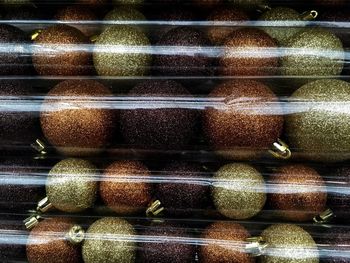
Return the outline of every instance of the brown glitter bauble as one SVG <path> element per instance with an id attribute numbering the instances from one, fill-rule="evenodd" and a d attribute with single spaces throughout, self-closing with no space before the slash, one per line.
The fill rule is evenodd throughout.
<path id="1" fill-rule="evenodd" d="M 146 210 L 147 206 L 150 202 L 152 197 L 150 184 L 147 182 L 150 178 L 150 172 L 147 167 L 140 162 L 136 161 L 116 161 L 108 166 L 103 173 L 100 184 L 100 195 L 105 204 L 111 209 L 117 213 L 122 214 L 130 214 Z"/>
<path id="2" fill-rule="evenodd" d="M 92 59 L 91 52 L 87 51 L 85 45 L 91 44 L 89 40 L 82 32 L 75 28 L 67 25 L 54 25 L 43 30 L 35 40 L 34 43 L 34 49 L 32 57 L 33 63 L 34 66 L 39 75 L 61 75 L 65 76 L 84 75 L 91 73 L 92 67 Z"/>
<path id="3" fill-rule="evenodd" d="M 275 75 L 279 65 L 279 60 L 277 52 L 277 45 L 274 39 L 273 39 L 266 33 L 260 29 L 248 28 L 239 29 L 232 32 L 223 43 L 224 48 L 219 60 L 219 73 L 223 75 L 232 76 L 266 76 Z"/>
<path id="4" fill-rule="evenodd" d="M 46 263 L 50 262 L 61 263 L 70 263 L 81 262 L 81 255 L 80 246 L 74 245 L 69 242 L 66 238 L 66 236 L 70 229 L 74 226 L 73 222 L 68 219 L 64 218 L 54 218 L 50 219 L 46 219 L 33 228 L 28 237 L 26 252 L 27 250 L 27 256 L 29 263 Z"/>
<path id="5" fill-rule="evenodd" d="M 244 22 L 249 20 L 249 16 L 243 11 L 239 9 L 230 7 L 222 7 L 215 10 L 208 16 L 207 20 L 210 22 L 225 22 L 229 23 L 240 22 Z M 209 39 L 212 43 L 217 45 L 221 45 L 226 38 L 234 31 L 238 29 L 237 27 L 229 26 L 228 27 L 222 26 L 212 26 L 208 28 L 207 33 Z"/>
<path id="6" fill-rule="evenodd" d="M 287 220 L 294 221 L 308 221 L 325 210 L 327 199 L 327 190 L 323 179 L 315 170 L 305 165 L 295 164 L 281 167 L 278 171 L 271 175 L 268 185 L 270 186 L 269 202 L 272 208 L 276 210 L 277 215 Z"/>
<path id="7" fill-rule="evenodd" d="M 268 149 L 277 139 L 281 134 L 283 126 L 283 118 L 281 114 L 282 109 L 275 94 L 263 83 L 251 80 L 241 80 L 243 79 L 224 82 L 218 86 L 210 93 L 209 98 L 217 100 L 217 106 L 205 109 L 203 116 L 203 129 L 212 147 L 221 154 L 229 158 L 233 158 L 242 159 L 254 157 L 261 152 Z"/>
<path id="8" fill-rule="evenodd" d="M 255 259 L 244 252 L 246 239 L 250 237 L 249 232 L 241 225 L 236 223 L 230 222 L 215 222 L 206 228 L 203 233 L 201 237 L 204 241 L 205 239 L 207 243 L 200 246 L 200 261 L 204 263 L 220 262 L 221 263 L 254 263 Z"/>
<path id="9" fill-rule="evenodd" d="M 42 105 L 41 114 L 41 126 L 46 139 L 60 152 L 67 155 L 72 155 L 81 156 L 94 154 L 100 152 L 107 144 L 114 130 L 115 123 L 115 115 L 113 111 L 105 107 L 105 100 L 111 97 L 111 91 L 103 85 L 96 81 L 90 80 L 67 80 L 56 85 L 47 95 Z"/>

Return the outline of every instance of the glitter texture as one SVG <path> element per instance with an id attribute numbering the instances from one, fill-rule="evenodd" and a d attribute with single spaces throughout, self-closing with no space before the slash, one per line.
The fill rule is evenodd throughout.
<path id="1" fill-rule="evenodd" d="M 129 26 L 109 26 L 98 38 L 95 43 L 93 58 L 95 68 L 98 74 L 104 76 L 141 76 L 146 74 L 149 69 L 151 61 L 151 55 L 145 52 L 149 51 L 150 43 L 145 34 L 139 29 Z M 140 48 L 144 49 L 148 50 L 140 50 Z"/>
<path id="2" fill-rule="evenodd" d="M 260 6 L 264 6 L 267 5 L 268 1 L 269 0 L 228 0 L 229 3 L 235 6 L 238 6 L 249 10 L 256 9 Z"/>
<path id="3" fill-rule="evenodd" d="M 67 80 L 56 85 L 48 94 L 42 105 L 41 112 L 41 124 L 42 130 L 47 140 L 56 147 L 58 151 L 66 155 L 82 156 L 95 154 L 101 151 L 108 143 L 112 135 L 115 128 L 115 115 L 113 111 L 105 107 L 106 100 L 113 95 L 111 91 L 103 85 L 98 82 L 91 80 Z"/>
<path id="4" fill-rule="evenodd" d="M 334 226 L 325 232 L 319 239 L 317 243 L 322 245 L 322 251 L 320 252 L 321 262 L 324 263 L 349 263 L 350 261 L 349 257 L 350 237 L 350 229 L 343 226 L 338 227 Z"/>
<path id="5" fill-rule="evenodd" d="M 277 172 L 271 175 L 269 182 L 270 191 L 269 200 L 272 209 L 277 209 L 276 213 L 284 219 L 292 221 L 311 221 L 313 217 L 323 212 L 326 208 L 327 192 L 325 184 L 321 176 L 312 168 L 304 165 L 290 165 L 279 168 Z"/>
<path id="6" fill-rule="evenodd" d="M 234 164 L 229 164 L 222 167 L 216 172 L 213 179 L 212 194 L 214 204 L 218 211 L 225 216 L 232 219 L 247 219 L 252 217 L 259 213 L 265 204 L 266 198 L 266 189 L 264 180 L 261 174 L 251 166 L 245 164 L 233 163 Z"/>
<path id="7" fill-rule="evenodd" d="M 104 218 L 99 220 L 98 220 L 91 225 L 86 234 L 86 238 L 82 248 L 82 254 L 85 263 L 94 263 L 98 262 L 111 263 L 131 263 L 135 261 L 135 243 L 134 239 L 136 234 L 132 226 L 125 220 L 117 218 Z"/>
<path id="8" fill-rule="evenodd" d="M 2 240 L 0 244 L 0 261 L 6 263 L 10 262 L 19 261 L 18 262 L 26 260 L 26 244 L 28 232 L 25 228 L 24 224 L 19 220 L 15 219 L 12 221 L 5 218 L 1 218 L 0 223 L 0 231 Z"/>
<path id="9" fill-rule="evenodd" d="M 146 17 L 139 11 L 138 10 L 128 6 L 123 6 L 125 7 L 119 7 L 115 8 L 108 13 L 106 15 L 104 18 L 105 21 L 120 21 L 118 20 L 125 21 L 131 20 L 134 21 L 145 21 L 146 19 Z"/>
<path id="10" fill-rule="evenodd" d="M 118 161 L 109 165 L 105 170 L 102 176 L 100 184 L 100 195 L 105 204 L 114 211 L 120 214 L 130 214 L 146 210 L 147 206 L 151 201 L 151 185 L 146 181 L 150 179 L 150 172 L 147 167 L 140 162 L 136 161 Z"/>
<path id="11" fill-rule="evenodd" d="M 46 185 L 46 192 L 49 200 L 55 208 L 65 212 L 79 212 L 93 206 L 96 196 L 98 184 L 97 171 L 96 167 L 89 162 L 84 160 L 71 158 L 63 160 L 56 164 L 49 172 Z"/>
<path id="12" fill-rule="evenodd" d="M 290 98 L 288 109 L 291 109 L 294 113 L 286 116 L 286 133 L 289 139 L 290 146 L 303 157 L 313 160 L 322 161 L 340 161 L 350 158 L 350 138 L 349 134 L 350 126 L 350 113 L 349 109 L 350 91 L 350 83 L 339 80 L 328 80 L 324 79 L 315 81 L 307 84 L 298 89 Z"/>
<path id="13" fill-rule="evenodd" d="M 35 46 L 32 57 L 33 63 L 34 66 L 39 75 L 54 75 L 52 76 L 61 75 L 67 76 L 84 75 L 91 73 L 91 53 L 83 49 L 79 49 L 79 45 L 85 45 L 89 44 L 88 38 L 79 30 L 73 27 L 65 25 L 56 25 L 44 29 L 34 41 Z"/>
<path id="14" fill-rule="evenodd" d="M 316 243 L 310 235 L 305 230 L 298 226 L 289 224 L 275 224 L 264 230 L 261 236 L 268 245 L 265 250 L 265 254 L 261 258 L 261 263 L 319 263 L 319 257 Z"/>
<path id="15" fill-rule="evenodd" d="M 200 246 L 200 262 L 207 263 L 217 262 L 224 263 L 254 263 L 255 259 L 251 257 L 246 253 L 244 252 L 245 240 L 251 236 L 246 229 L 242 225 L 231 222 L 215 222 L 205 229 L 201 237 L 205 244 Z"/>
<path id="16" fill-rule="evenodd" d="M 76 263 L 81 262 L 81 257 L 80 246 L 71 244 L 65 237 L 66 235 L 73 226 L 73 222 L 68 219 L 64 218 L 53 218 L 51 219 L 46 219 L 38 224 L 30 233 L 28 238 L 26 252 L 27 250 L 27 256 L 29 263 L 46 263 L 50 262 L 61 263 Z"/>

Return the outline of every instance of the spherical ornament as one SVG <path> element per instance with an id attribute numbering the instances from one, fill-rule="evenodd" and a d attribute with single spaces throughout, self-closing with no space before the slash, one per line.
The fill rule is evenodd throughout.
<path id="1" fill-rule="evenodd" d="M 24 75 L 29 73 L 31 62 L 29 54 L 30 52 L 28 47 L 29 41 L 23 31 L 15 27 L 10 25 L 0 24 L 0 46 L 2 47 L 2 51 L 0 53 L 0 75 Z"/>
<path id="2" fill-rule="evenodd" d="M 269 199 L 272 209 L 276 210 L 277 215 L 287 220 L 294 221 L 311 221 L 316 216 L 323 212 L 326 208 L 327 196 L 327 191 L 323 178 L 313 169 L 305 165 L 297 164 L 287 165 L 280 168 L 275 173 L 270 176 L 269 185 L 270 189 Z"/>
<path id="3" fill-rule="evenodd" d="M 200 165 L 182 162 L 171 162 L 164 167 L 160 172 L 160 176 L 164 176 L 164 179 L 168 177 L 169 182 L 162 182 L 156 186 L 156 195 L 165 209 L 165 212 L 169 214 L 182 215 L 190 215 L 199 210 L 204 208 L 206 201 L 206 196 L 208 192 L 208 186 L 204 185 L 202 181 L 204 174 L 201 169 Z"/>
<path id="4" fill-rule="evenodd" d="M 104 76 L 141 76 L 146 74 L 149 68 L 151 61 L 151 57 L 148 53 L 150 44 L 149 40 L 143 32 L 137 28 L 129 26 L 123 26 L 109 26 L 98 38 L 95 43 L 93 58 L 95 68 L 98 74 Z"/>
<path id="5" fill-rule="evenodd" d="M 150 80 L 137 84 L 127 95 L 135 97 L 134 109 L 120 111 L 120 118 L 121 132 L 126 143 L 130 144 L 134 147 L 150 149 L 173 150 L 182 149 L 188 144 L 195 134 L 197 119 L 197 112 L 190 109 L 181 108 L 174 106 L 172 109 L 169 104 L 164 108 L 159 107 L 159 101 L 154 100 L 154 97 L 164 97 L 165 101 L 170 101 L 169 97 L 190 96 L 189 92 L 181 85 L 171 80 Z"/>
<path id="6" fill-rule="evenodd" d="M 320 253 L 321 255 L 321 263 L 350 263 L 350 259 L 348 255 L 349 254 L 350 240 L 350 232 L 349 228 L 345 227 L 333 227 L 324 233 L 319 240 L 318 244 L 322 244 Z"/>
<path id="7" fill-rule="evenodd" d="M 227 263 L 237 262 L 244 263 L 254 263 L 255 259 L 247 254 L 243 252 L 246 240 L 250 235 L 248 231 L 241 225 L 236 223 L 230 222 L 220 222 L 220 221 L 212 224 L 205 229 L 201 237 L 203 240 L 207 240 L 208 244 L 201 245 L 200 248 L 200 254 L 199 254 L 201 262 L 206 263 L 216 262 Z M 220 243 L 217 242 L 220 240 Z"/>
<path id="8" fill-rule="evenodd" d="M 251 10 L 255 10 L 259 8 L 260 6 L 264 6 L 268 5 L 268 0 L 228 0 L 229 3 L 236 6 L 246 9 Z"/>
<path id="9" fill-rule="evenodd" d="M 225 216 L 232 219 L 247 219 L 252 217 L 259 213 L 265 204 L 266 198 L 266 189 L 264 180 L 261 174 L 256 169 L 249 165 L 237 163 L 233 163 L 221 167 L 215 174 L 213 179 L 212 196 L 213 202 L 218 211 Z"/>
<path id="10" fill-rule="evenodd" d="M 208 15 L 207 21 L 212 22 L 226 22 L 230 23 L 237 22 L 246 22 L 249 20 L 249 16 L 243 11 L 239 9 L 231 7 L 223 7 L 216 9 Z M 237 30 L 237 27 L 227 27 L 217 26 L 208 27 L 207 33 L 209 39 L 212 43 L 217 45 L 221 45 L 225 40 L 233 31 Z"/>
<path id="11" fill-rule="evenodd" d="M 70 263 L 81 262 L 81 258 L 80 247 L 71 243 L 66 239 L 66 235 L 74 225 L 72 221 L 66 218 L 53 218 L 49 219 L 46 219 L 33 228 L 29 235 L 27 243 L 27 258 L 29 263 L 45 263 L 49 262 L 66 263 Z"/>
<path id="12" fill-rule="evenodd" d="M 31 87 L 28 87 L 23 81 L 11 80 L 0 80 L 0 94 L 3 105 L 6 105 L 6 110 L 4 107 L 0 112 L 0 140 L 2 147 L 8 147 L 14 149 L 20 146 L 28 146 L 32 143 L 39 137 L 40 131 L 37 111 L 39 107 L 35 101 L 29 102 L 27 97 L 33 94 Z"/>
<path id="13" fill-rule="evenodd" d="M 146 210 L 147 206 L 151 201 L 152 195 L 151 190 L 151 186 L 148 182 L 150 179 L 150 172 L 147 167 L 140 162 L 136 161 L 116 161 L 109 165 L 105 170 L 102 176 L 100 184 L 100 196 L 107 206 L 117 213 L 122 214 L 130 214 Z"/>
<path id="14" fill-rule="evenodd" d="M 221 154 L 228 158 L 241 159 L 252 158 L 271 147 L 281 134 L 283 126 L 283 118 L 281 115 L 282 110 L 277 97 L 267 86 L 260 82 L 240 79 L 240 80 L 227 81 L 219 85 L 210 93 L 209 98 L 214 99 L 220 99 L 222 105 L 214 108 L 209 107 L 204 111 L 203 118 L 203 129 L 212 147 Z"/>
<path id="15" fill-rule="evenodd" d="M 269 35 L 260 29 L 250 28 L 244 28 L 233 31 L 226 39 L 223 43 L 223 50 L 219 60 L 219 70 L 221 75 L 234 76 L 268 76 L 276 74 L 279 64 L 279 59 L 277 53 L 277 44 Z"/>
<path id="16" fill-rule="evenodd" d="M 115 8 L 108 13 L 106 15 L 104 18 L 105 21 L 126 21 L 130 20 L 135 21 L 144 21 L 147 19 L 146 18 L 141 12 L 134 8 L 127 6 L 121 6 Z"/>
<path id="17" fill-rule="evenodd" d="M 72 158 L 63 160 L 56 164 L 49 172 L 46 183 L 46 193 L 50 203 L 57 209 L 66 212 L 80 212 L 88 208 L 92 207 L 95 201 L 98 185 L 98 179 L 97 168 L 88 161 L 80 159 L 74 159 Z"/>
<path id="18" fill-rule="evenodd" d="M 84 75 L 91 73 L 91 53 L 80 47 L 80 45 L 85 45 L 90 44 L 89 40 L 82 32 L 75 28 L 67 25 L 55 25 L 44 29 L 34 41 L 35 46 L 32 57 L 34 66 L 39 75 L 61 75 L 65 76 Z"/>
<path id="19" fill-rule="evenodd" d="M 190 262 L 194 262 L 196 250 L 195 246 L 189 242 L 184 241 L 185 239 L 194 238 L 186 232 L 183 228 L 165 225 L 158 225 L 156 226 L 147 228 L 142 234 L 142 238 L 146 241 L 140 243 L 140 254 L 141 262 L 150 263 L 164 263 L 168 262 L 177 263 Z"/>
<path id="20" fill-rule="evenodd" d="M 112 96 L 111 91 L 99 82 L 92 80 L 67 80 L 56 85 L 47 95 L 42 105 L 41 112 L 41 126 L 46 139 L 60 152 L 67 155 L 72 155 L 79 156 L 90 155 L 101 152 L 108 143 L 113 134 L 115 127 L 115 112 L 104 106 L 104 101 Z"/>
<path id="21" fill-rule="evenodd" d="M 260 258 L 262 263 L 319 263 L 319 256 L 317 246 L 310 234 L 300 227 L 295 225 L 289 224 L 277 224 L 271 226 L 264 230 L 261 236 L 267 245 L 264 255 Z"/>
<path id="22" fill-rule="evenodd" d="M 350 115 L 348 102 L 350 99 L 350 84 L 344 81 L 332 79 L 322 79 L 307 84 L 298 89 L 290 98 L 288 108 L 292 109 L 293 113 L 286 116 L 286 134 L 289 139 L 289 145 L 304 158 L 320 161 L 341 161 L 349 158 L 350 146 L 350 139 L 348 132 L 350 128 Z"/>
<path id="23" fill-rule="evenodd" d="M 163 76 L 206 76 L 211 74 L 211 62 L 212 60 L 206 49 L 210 44 L 210 43 L 206 36 L 202 31 L 189 27 L 177 27 L 164 34 L 156 44 L 158 46 L 163 50 L 162 54 L 154 56 L 154 63 L 156 72 Z"/>
<path id="24" fill-rule="evenodd" d="M 83 245 L 82 250 L 83 259 L 85 263 L 93 263 L 97 262 L 112 263 L 118 262 L 119 263 L 131 263 L 135 261 L 135 243 L 134 239 L 136 234 L 132 226 L 125 220 L 118 218 L 103 218 L 93 223 L 89 228 L 86 234 L 86 238 Z"/>
<path id="25" fill-rule="evenodd" d="M 308 28 L 303 30 L 289 38 L 285 45 L 284 53 L 281 59 L 281 74 L 285 76 L 297 76 L 301 77 L 292 81 L 296 84 L 302 84 L 311 80 L 307 78 L 302 78 L 303 76 L 316 78 L 324 76 L 334 76 L 339 75 L 342 71 L 344 62 L 344 52 L 342 44 L 339 38 L 329 31 L 319 28 Z"/>

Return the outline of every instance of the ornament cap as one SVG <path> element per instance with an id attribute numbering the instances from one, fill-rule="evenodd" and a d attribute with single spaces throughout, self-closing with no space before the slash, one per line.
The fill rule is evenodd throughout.
<path id="1" fill-rule="evenodd" d="M 307 11 L 301 14 L 301 16 L 302 20 L 306 21 L 310 21 L 315 20 L 318 16 L 318 12 L 315 10 L 310 10 L 312 11 Z"/>
<path id="2" fill-rule="evenodd" d="M 45 198 L 41 200 L 38 202 L 37 211 L 40 212 L 44 213 L 51 209 L 53 206 L 50 202 L 48 198 L 49 197 L 45 197 Z"/>
<path id="3" fill-rule="evenodd" d="M 272 149 L 269 150 L 269 153 L 276 158 L 281 159 L 287 160 L 287 159 L 291 158 L 292 154 L 290 150 L 288 145 L 280 139 L 278 139 L 276 143 L 275 141 L 272 146 Z"/>
<path id="4" fill-rule="evenodd" d="M 262 237 L 258 236 L 260 237 L 251 237 L 246 239 L 247 244 L 246 244 L 245 248 L 246 252 L 256 257 L 261 256 L 267 246 L 267 244 Z"/>
<path id="5" fill-rule="evenodd" d="M 33 41 L 42 33 L 42 29 L 36 29 L 38 30 L 34 30 L 31 34 L 30 36 L 32 41 Z"/>
<path id="6" fill-rule="evenodd" d="M 160 215 L 161 211 L 162 213 L 164 209 L 165 208 L 160 205 L 162 205 L 160 201 L 158 200 L 156 200 L 150 204 L 146 211 L 146 215 L 149 216 L 156 216 Z"/>
<path id="7" fill-rule="evenodd" d="M 24 220 L 23 221 L 24 225 L 25 224 L 26 229 L 31 229 L 37 225 L 42 218 L 40 215 L 41 214 L 34 213 L 34 214 Z"/>
<path id="8" fill-rule="evenodd" d="M 33 143 L 31 145 L 32 148 L 39 153 L 40 156 L 43 156 L 47 154 L 46 150 L 46 146 L 44 142 L 39 139 L 35 139 L 37 140 Z"/>
<path id="9" fill-rule="evenodd" d="M 328 223 L 331 219 L 335 216 L 332 210 L 330 209 L 328 209 L 326 210 L 320 214 L 314 217 L 313 220 L 315 223 L 320 224 Z"/>
<path id="10" fill-rule="evenodd" d="M 269 5 L 265 4 L 262 4 L 257 6 L 257 11 L 261 13 L 263 13 L 272 9 Z"/>
<path id="11" fill-rule="evenodd" d="M 74 225 L 68 232 L 66 235 L 66 239 L 71 243 L 74 245 L 81 243 L 84 240 L 85 236 L 85 232 L 82 227 L 78 225 Z"/>

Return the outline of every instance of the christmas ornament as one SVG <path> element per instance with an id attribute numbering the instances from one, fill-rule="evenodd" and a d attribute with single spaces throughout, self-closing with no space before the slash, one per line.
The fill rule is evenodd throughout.
<path id="1" fill-rule="evenodd" d="M 254 10 L 261 9 L 261 7 L 264 7 L 268 5 L 268 0 L 228 0 L 229 3 L 236 6 L 246 9 L 250 10 Z"/>
<path id="2" fill-rule="evenodd" d="M 349 255 L 350 239 L 350 230 L 346 227 L 333 227 L 328 230 L 320 237 L 318 243 L 322 245 L 319 246 L 320 250 L 321 262 L 324 263 L 349 263 L 350 261 Z"/>
<path id="3" fill-rule="evenodd" d="M 104 18 L 105 21 L 129 21 L 127 20 L 136 21 L 144 21 L 147 19 L 146 18 L 141 12 L 136 9 L 129 6 L 120 6 L 115 8 L 108 13 L 106 15 Z"/>
<path id="4" fill-rule="evenodd" d="M 270 176 L 269 184 L 270 192 L 269 196 L 268 196 L 271 208 L 276 210 L 277 215 L 287 220 L 294 221 L 310 221 L 317 215 L 325 210 L 327 198 L 327 192 L 325 184 L 321 176 L 313 169 L 305 165 L 297 164 L 281 166 L 275 173 Z"/>
<path id="5" fill-rule="evenodd" d="M 217 210 L 226 217 L 233 219 L 247 219 L 252 217 L 259 213 L 265 204 L 266 198 L 265 182 L 261 174 L 256 169 L 249 165 L 237 163 L 233 163 L 221 167 L 215 174 L 213 178 L 212 195 L 213 202 Z"/>
<path id="6" fill-rule="evenodd" d="M 68 155 L 82 156 L 95 154 L 101 152 L 108 143 L 114 131 L 115 125 L 115 112 L 107 108 L 104 102 L 112 96 L 111 91 L 99 82 L 92 80 L 68 80 L 60 83 L 53 88 L 47 95 L 42 105 L 40 117 L 42 130 L 47 140 L 61 153 Z"/>
<path id="7" fill-rule="evenodd" d="M 83 46 L 90 44 L 89 40 L 82 32 L 75 28 L 67 25 L 54 25 L 43 30 L 34 40 L 34 48 L 32 57 L 34 66 L 39 75 L 62 75 L 66 76 L 85 75 L 91 73 L 91 54 L 84 48 L 82 49 Z"/>
<path id="8" fill-rule="evenodd" d="M 141 262 L 153 263 L 168 262 L 177 263 L 190 262 L 194 262 L 195 257 L 196 249 L 195 245 L 185 241 L 193 237 L 188 233 L 183 228 L 174 226 L 166 225 L 158 225 L 156 226 L 148 227 L 142 234 L 141 236 L 144 242 L 140 243 L 140 254 Z"/>
<path id="9" fill-rule="evenodd" d="M 161 203 L 167 214 L 182 215 L 190 215 L 199 210 L 203 209 L 206 203 L 206 197 L 209 189 L 207 185 L 203 184 L 204 177 L 204 173 L 202 170 L 200 165 L 183 162 L 171 162 L 164 167 L 160 172 L 160 175 L 165 182 L 162 182 L 157 185 L 155 192 L 156 197 Z"/>
<path id="10" fill-rule="evenodd" d="M 29 263 L 45 263 L 49 262 L 68 263 L 81 262 L 80 246 L 76 244 L 81 242 L 83 237 L 83 230 L 69 219 L 65 218 L 52 218 L 50 219 L 46 219 L 38 224 L 30 233 L 28 238 L 26 252 L 27 250 L 27 258 Z"/>
<path id="11" fill-rule="evenodd" d="M 221 23 L 227 23 L 227 25 L 234 23 L 241 23 L 249 21 L 249 16 L 243 11 L 239 9 L 232 7 L 221 7 L 211 12 L 207 19 L 208 22 Z M 207 31 L 208 37 L 211 42 L 216 45 L 221 45 L 225 40 L 233 31 L 237 30 L 237 27 L 229 26 L 210 26 Z"/>
<path id="12" fill-rule="evenodd" d="M 100 195 L 105 204 L 115 212 L 121 214 L 131 214 L 146 210 L 147 205 L 150 203 L 152 197 L 151 186 L 149 183 L 150 177 L 150 172 L 147 167 L 140 162 L 136 161 L 116 161 L 109 165 L 105 170 L 102 176 L 100 184 Z"/>
<path id="13" fill-rule="evenodd" d="M 283 120 L 281 107 L 276 96 L 267 86 L 260 82 L 240 79 L 238 80 L 226 81 L 218 86 L 210 93 L 209 98 L 217 100 L 216 106 L 206 108 L 203 115 L 203 130 L 212 147 L 221 154 L 228 158 L 241 159 L 253 158 L 270 147 L 278 138 L 281 134 L 283 126 Z M 285 155 L 287 159 L 288 155 L 285 151 L 281 156 Z"/>
<path id="14" fill-rule="evenodd" d="M 277 53 L 277 43 L 269 35 L 260 29 L 250 28 L 244 28 L 233 31 L 226 39 L 223 43 L 223 50 L 219 58 L 219 74 L 230 76 L 267 76 L 274 75 L 277 71 L 279 64 L 279 56 Z"/>
<path id="15" fill-rule="evenodd" d="M 220 221 L 212 224 L 205 229 L 201 237 L 202 239 L 207 240 L 208 244 L 204 244 L 200 246 L 200 261 L 204 263 L 216 262 L 227 263 L 233 262 L 248 263 L 254 263 L 255 259 L 244 252 L 244 246 L 246 242 L 246 239 L 250 237 L 249 232 L 241 225 L 236 223 L 230 222 L 220 222 Z"/>
<path id="16" fill-rule="evenodd" d="M 344 81 L 332 79 L 323 79 L 306 84 L 293 93 L 289 100 L 288 108 L 293 110 L 292 114 L 286 115 L 286 135 L 288 136 L 291 147 L 296 149 L 302 157 L 313 160 L 321 161 L 341 161 L 349 158 L 350 140 L 348 133 L 350 117 L 349 112 L 350 88 L 350 84 Z"/>
<path id="17" fill-rule="evenodd" d="M 86 238 L 83 244 L 82 251 L 83 259 L 85 263 L 93 263 L 97 262 L 112 263 L 116 262 L 121 263 L 131 263 L 135 261 L 136 248 L 135 247 L 135 231 L 131 225 L 125 220 L 117 218 L 103 218 L 98 220 L 91 225 L 86 233 Z"/>
<path id="18" fill-rule="evenodd" d="M 281 60 L 281 74 L 287 77 L 298 76 L 298 78 L 292 81 L 298 86 L 311 80 L 305 77 L 319 78 L 325 76 L 334 76 L 338 75 L 342 72 L 344 61 L 344 52 L 342 44 L 339 38 L 329 31 L 319 28 L 307 28 L 292 36 L 285 44 L 285 48 Z"/>
<path id="19" fill-rule="evenodd" d="M 10 25 L 0 24 L 0 45 L 2 51 L 0 53 L 0 75 L 24 75 L 29 73 L 30 67 L 31 62 L 29 52 L 29 41 L 23 31 L 15 27 Z"/>
<path id="20" fill-rule="evenodd" d="M 154 57 L 154 63 L 155 69 L 159 75 L 166 76 L 198 76 L 196 77 L 206 76 L 211 74 L 211 56 L 209 53 L 208 46 L 210 46 L 210 42 L 202 31 L 189 27 L 177 27 L 172 29 L 163 35 L 157 43 L 156 45 L 162 52 Z"/>
<path id="21" fill-rule="evenodd" d="M 135 147 L 150 149 L 173 150 L 183 149 L 190 141 L 195 133 L 197 121 L 197 112 L 191 109 L 187 109 L 178 102 L 173 97 L 188 96 L 191 94 L 181 85 L 171 80 L 149 80 L 137 84 L 127 95 L 134 97 L 133 104 L 133 109 L 122 110 L 120 113 L 120 120 L 121 132 L 125 142 Z M 153 97 L 157 97 L 156 101 Z M 162 98 L 160 101 L 158 98 Z"/>

